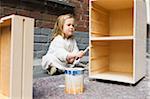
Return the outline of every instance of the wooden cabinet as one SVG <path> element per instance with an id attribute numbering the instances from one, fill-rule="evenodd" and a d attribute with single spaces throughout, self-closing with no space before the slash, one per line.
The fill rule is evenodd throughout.
<path id="1" fill-rule="evenodd" d="M 146 5 L 144 0 L 95 0 L 91 2 L 90 3 L 90 57 L 89 76 L 90 78 L 108 80 L 122 82 L 134 84 L 138 81 L 143 77 L 145 76 L 145 64 L 146 42 Z"/>
<path id="2" fill-rule="evenodd" d="M 26 17 L 15 15 L 9 15 L 11 16 L 7 16 L 0 19 L 0 99 L 31 99 L 32 97 L 32 75 L 33 49 L 33 43 L 34 23 L 34 19 Z"/>

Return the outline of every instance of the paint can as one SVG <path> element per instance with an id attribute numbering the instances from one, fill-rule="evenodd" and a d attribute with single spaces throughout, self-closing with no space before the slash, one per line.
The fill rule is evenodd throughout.
<path id="1" fill-rule="evenodd" d="M 67 68 L 65 71 L 65 92 L 68 94 L 79 94 L 83 93 L 84 89 L 84 74 L 83 76 L 84 72 L 84 69 L 82 68 Z"/>

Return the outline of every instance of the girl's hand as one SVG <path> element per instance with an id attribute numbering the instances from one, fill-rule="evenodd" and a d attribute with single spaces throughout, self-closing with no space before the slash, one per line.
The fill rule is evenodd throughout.
<path id="1" fill-rule="evenodd" d="M 76 54 L 76 58 L 82 58 L 84 55 L 85 54 L 84 51 L 80 51 Z"/>
<path id="2" fill-rule="evenodd" d="M 75 60 L 75 58 L 72 58 L 67 61 L 69 64 L 73 64 L 73 63 Z"/>
<path id="3" fill-rule="evenodd" d="M 66 59 L 69 64 L 72 64 L 73 63 L 75 59 L 80 58 L 82 58 L 84 55 L 85 54 L 84 51 L 80 51 L 76 54 L 70 53 L 67 55 L 67 59 Z"/>
<path id="4" fill-rule="evenodd" d="M 72 64 L 74 61 L 76 57 L 76 54 L 70 53 L 67 55 L 67 59 L 66 59 L 69 64 Z"/>

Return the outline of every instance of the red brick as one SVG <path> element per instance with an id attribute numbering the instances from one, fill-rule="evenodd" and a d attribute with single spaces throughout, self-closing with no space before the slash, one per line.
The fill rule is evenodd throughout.
<path id="1" fill-rule="evenodd" d="M 4 7 L 4 14 L 7 15 L 16 14 L 16 10 L 13 8 L 8 7 Z"/>
<path id="2" fill-rule="evenodd" d="M 47 28 L 53 28 L 53 24 L 50 22 L 49 22 L 46 21 L 42 23 L 42 27 Z"/>
<path id="3" fill-rule="evenodd" d="M 0 7 L 0 18 L 4 17 L 5 16 L 4 13 L 4 7 Z"/>
<path id="4" fill-rule="evenodd" d="M 89 4 L 90 0 L 84 0 L 84 2 L 87 6 Z"/>
<path id="5" fill-rule="evenodd" d="M 58 16 L 55 15 L 51 15 L 51 22 L 55 23 L 58 17 Z"/>
<path id="6" fill-rule="evenodd" d="M 47 21 L 40 20 L 36 20 L 36 26 L 35 24 L 36 27 L 47 28 L 53 28 L 54 24 L 54 23 Z"/>
<path id="7" fill-rule="evenodd" d="M 27 10 L 21 9 L 17 9 L 17 14 L 24 16 L 30 17 L 30 14 L 31 12 Z"/>
<path id="8" fill-rule="evenodd" d="M 70 3 L 77 4 L 75 3 L 79 3 L 80 0 L 70 0 Z"/>
<path id="9" fill-rule="evenodd" d="M 78 31 L 88 32 L 87 28 L 79 27 L 75 30 Z"/>
<path id="10" fill-rule="evenodd" d="M 84 25 L 84 21 L 80 21 L 82 20 L 76 22 L 77 26 L 82 27 Z"/>
<path id="11" fill-rule="evenodd" d="M 89 11 L 84 11 L 84 15 L 88 15 L 89 17 Z"/>
<path id="12" fill-rule="evenodd" d="M 89 21 L 85 21 L 84 24 L 84 28 L 88 28 L 89 26 Z"/>
<path id="13" fill-rule="evenodd" d="M 89 20 L 89 16 L 88 15 L 84 15 L 83 18 L 83 20 L 88 21 Z"/>
<path id="14" fill-rule="evenodd" d="M 32 11 L 30 14 L 30 16 L 36 19 L 42 19 L 42 14 L 38 11 Z"/>
<path id="15" fill-rule="evenodd" d="M 50 21 L 51 19 L 51 15 L 44 13 L 42 15 L 42 20 Z"/>

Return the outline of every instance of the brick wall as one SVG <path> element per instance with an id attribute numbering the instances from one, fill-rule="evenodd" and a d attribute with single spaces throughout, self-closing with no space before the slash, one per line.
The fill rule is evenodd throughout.
<path id="1" fill-rule="evenodd" d="M 89 25 L 88 26 L 89 20 L 89 5 L 88 7 L 89 3 L 88 5 L 89 1 L 90 0 L 71 0 L 69 1 L 75 5 L 75 10 L 76 20 L 78 20 L 77 23 L 77 28 L 76 26 L 78 32 L 79 31 L 86 31 L 87 33 L 88 29 Z"/>
<path id="2" fill-rule="evenodd" d="M 6 16 L 12 14 L 16 14 L 25 16 L 34 18 L 35 20 L 34 39 L 34 58 L 40 58 L 45 54 L 48 49 L 49 44 L 50 44 L 49 40 L 51 36 L 51 32 L 53 28 L 55 22 L 58 16 L 63 13 L 67 13 L 65 11 L 61 11 L 59 12 L 57 11 L 57 7 L 55 11 L 53 10 L 55 9 L 48 9 L 44 8 L 40 9 L 40 5 L 36 5 L 37 8 L 36 9 L 33 5 L 34 8 L 30 7 L 25 4 L 18 2 L 15 3 L 10 0 L 5 1 L 7 2 L 1 3 L 0 8 L 0 17 Z M 73 12 L 77 21 L 76 22 L 76 28 L 75 26 L 77 33 L 76 31 L 75 36 L 78 42 L 77 43 L 79 47 L 80 50 L 84 49 L 88 46 L 88 42 L 89 36 L 88 38 L 89 22 L 89 17 L 88 4 L 88 0 L 63 0 L 67 2 L 67 4 L 73 5 L 74 9 L 74 12 Z M 14 0 L 17 1 L 21 1 L 19 0 Z M 2 0 L 0 1 L 4 1 L 6 0 Z M 58 13 L 53 13 L 56 12 L 58 12 Z M 58 0 L 53 0 L 56 1 Z"/>
<path id="3" fill-rule="evenodd" d="M 58 16 L 64 12 L 65 13 L 69 13 L 64 11 L 58 12 L 57 9 L 56 10 L 58 13 L 57 14 L 53 13 L 50 12 L 56 12 L 52 10 L 55 10 L 53 9 L 47 8 L 39 9 L 38 4 L 37 6 L 36 4 L 37 8 L 33 8 L 26 6 L 26 4 L 17 3 L 15 4 L 12 3 L 11 0 L 7 0 L 11 2 L 9 3 L 10 2 L 4 3 L 2 3 L 0 8 L 0 17 L 1 17 L 12 14 L 16 14 L 25 16 L 35 18 L 35 27 L 47 28 L 51 28 L 52 29 L 56 20 Z M 77 21 L 76 22 L 77 25 L 76 28 L 77 31 L 82 31 L 86 32 L 88 31 L 89 17 L 88 4 L 88 0 L 66 0 L 67 3 L 65 4 L 69 4 L 73 5 L 74 9 L 74 10 L 73 14 L 74 12 Z M 6 0 L 1 0 L 4 1 Z M 58 0 L 53 0 L 56 1 Z"/>

